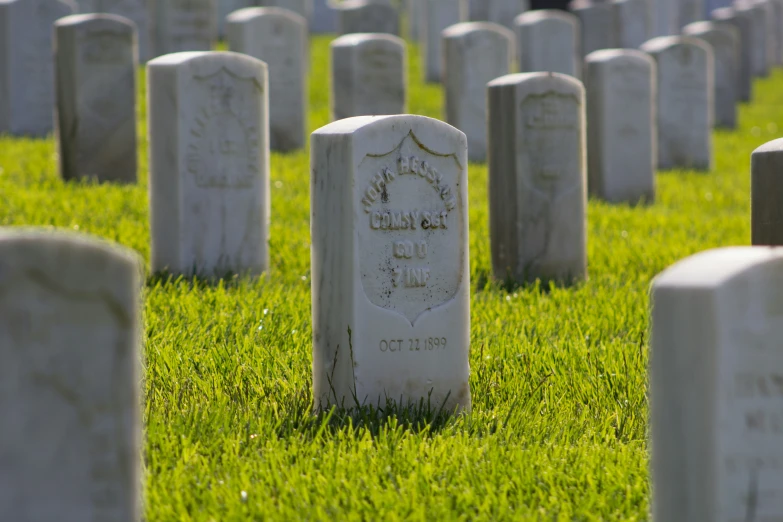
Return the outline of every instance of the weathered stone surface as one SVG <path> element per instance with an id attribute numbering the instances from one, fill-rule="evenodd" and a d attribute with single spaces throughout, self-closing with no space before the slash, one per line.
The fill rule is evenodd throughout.
<path id="1" fill-rule="evenodd" d="M 346 0 L 338 5 L 338 30 L 341 35 L 360 33 L 386 33 L 399 36 L 399 14 L 393 6 L 383 3 L 379 3 L 367 0 Z"/>
<path id="2" fill-rule="evenodd" d="M 617 47 L 613 19 L 612 4 L 608 2 L 598 2 L 581 1 L 572 3 L 570 10 L 579 19 L 580 35 L 580 49 L 582 57 L 595 51 Z"/>
<path id="3" fill-rule="evenodd" d="M 502 281 L 531 282 L 537 279 L 567 282 L 586 278 L 586 232 L 587 182 L 586 177 L 584 88 L 580 82 L 572 77 L 555 73 L 511 74 L 493 81 L 488 84 L 489 204 L 493 276 Z"/>
<path id="4" fill-rule="evenodd" d="M 651 17 L 650 36 L 653 37 L 673 35 L 679 33 L 679 6 L 677 0 L 655 0 L 651 5 Z"/>
<path id="5" fill-rule="evenodd" d="M 252 57 L 232 52 L 191 52 L 163 56 L 148 63 L 148 105 L 150 223 L 152 244 L 150 261 L 152 272 L 167 271 L 174 274 L 222 276 L 229 272 L 258 274 L 268 267 L 269 186 L 268 88 L 266 64 Z"/>
<path id="6" fill-rule="evenodd" d="M 252 7 L 256 4 L 254 0 L 215 0 L 217 9 L 217 33 L 220 38 L 224 38 L 226 34 L 225 27 L 227 17 L 232 13 L 241 9 Z"/>
<path id="7" fill-rule="evenodd" d="M 426 82 L 440 82 L 442 78 L 442 61 L 443 57 L 441 32 L 451 26 L 466 21 L 468 13 L 466 0 L 422 0 L 424 4 L 422 23 L 422 39 L 421 46 L 422 68 Z"/>
<path id="8" fill-rule="evenodd" d="M 783 64 L 783 0 L 771 0 L 774 14 L 774 18 L 772 26 L 775 32 L 775 36 L 776 46 L 772 54 L 775 66 Z"/>
<path id="9" fill-rule="evenodd" d="M 90 14 L 97 13 L 118 15 L 130 20 L 135 24 L 137 31 L 138 53 L 138 60 L 143 63 L 149 59 L 151 51 L 152 23 L 152 18 L 154 11 L 154 0 L 78 0 L 78 14 Z"/>
<path id="10" fill-rule="evenodd" d="M 322 34 L 337 33 L 338 23 L 338 9 L 332 4 L 331 0 L 313 0 L 313 6 L 312 15 L 310 21 L 310 32 L 314 34 Z"/>
<path id="11" fill-rule="evenodd" d="M 530 9 L 529 0 L 470 0 L 469 11 L 469 19 L 472 21 L 487 21 L 503 25 L 509 29 L 513 29 L 513 22 L 516 17 Z"/>
<path id="12" fill-rule="evenodd" d="M 141 349 L 141 260 L 133 253 L 84 236 L 7 229 L 0 231 L 0 419 L 0 520 L 78 522 L 91 520 L 127 522 L 140 521 L 141 459 L 140 373 Z"/>
<path id="13" fill-rule="evenodd" d="M 54 95 L 54 72 L 52 46 L 53 25 L 56 19 L 75 13 L 74 6 L 54 0 L 0 0 L 0 132 L 19 136 L 44 137 L 53 129 Z"/>
<path id="14" fill-rule="evenodd" d="M 642 50 L 650 54 L 657 62 L 658 155 L 658 167 L 662 169 L 684 168 L 708 170 L 712 167 L 712 127 L 713 123 L 714 69 L 712 48 L 708 44 L 696 38 L 671 36 L 652 39 L 642 46 Z"/>
<path id="15" fill-rule="evenodd" d="M 517 37 L 517 48 L 516 53 L 519 60 L 519 69 L 523 72 L 534 72 L 543 71 L 561 73 L 577 77 L 581 77 L 580 54 L 578 47 L 579 37 L 578 33 L 579 25 L 578 19 L 572 14 L 557 10 L 536 10 L 521 14 L 514 21 L 515 32 Z"/>
<path id="16" fill-rule="evenodd" d="M 736 1 L 733 8 L 736 13 L 747 17 L 750 21 L 751 28 L 750 33 L 750 53 L 752 74 L 756 77 L 766 77 L 769 73 L 769 69 L 767 59 L 767 37 L 766 7 L 752 0 Z"/>
<path id="17" fill-rule="evenodd" d="M 634 204 L 642 200 L 650 204 L 655 198 L 655 170 L 657 160 L 655 106 L 655 64 L 651 57 L 639 51 L 627 49 L 595 51 L 586 57 L 586 84 L 591 87 L 587 90 L 588 152 L 588 185 L 590 194 L 610 202 L 626 202 Z"/>
<path id="18" fill-rule="evenodd" d="M 783 175 L 783 139 L 777 139 L 761 146 L 754 151 L 751 156 L 751 237 L 753 245 L 783 245 Z"/>
<path id="19" fill-rule="evenodd" d="M 308 42 L 308 23 L 304 18 L 289 10 L 273 8 L 249 8 L 234 12 L 227 20 L 227 39 L 231 50 L 258 58 L 267 64 L 269 77 L 269 103 L 270 145 L 273 150 L 288 151 L 304 148 L 306 140 L 308 84 L 307 80 Z"/>
<path id="20" fill-rule="evenodd" d="M 701 20 L 704 15 L 704 0 L 679 0 L 675 5 L 679 4 L 679 22 L 677 28 L 681 28 L 691 23 Z"/>
<path id="21" fill-rule="evenodd" d="M 311 189 L 313 341 L 313 384 L 316 409 L 326 409 L 330 403 L 353 408 L 358 403 L 385 407 L 388 398 L 403 407 L 421 401 L 435 409 L 469 410 L 471 406 L 469 379 L 469 252 L 468 239 L 467 144 L 464 134 L 445 123 L 421 116 L 398 115 L 382 117 L 362 117 L 339 121 L 312 133 Z"/>
<path id="22" fill-rule="evenodd" d="M 55 120 L 61 175 L 64 179 L 92 178 L 101 181 L 135 182 L 137 174 L 136 79 L 135 27 L 130 20 L 114 15 L 93 14 L 70 16 L 59 19 L 55 24 L 55 68 L 57 107 Z"/>
<path id="23" fill-rule="evenodd" d="M 647 0 L 612 0 L 613 17 L 618 48 L 638 49 L 645 42 L 649 39 L 650 33 L 649 13 Z"/>
<path id="24" fill-rule="evenodd" d="M 420 35 L 421 13 L 423 9 L 423 5 L 424 0 L 407 0 L 407 18 L 408 36 L 410 40 L 419 41 Z"/>
<path id="25" fill-rule="evenodd" d="M 407 113 L 407 64 L 405 43 L 402 39 L 388 34 L 349 34 L 336 39 L 330 44 L 332 60 L 331 65 L 331 117 L 333 121 L 355 116 L 370 115 L 389 115 Z"/>
<path id="26" fill-rule="evenodd" d="M 714 102 L 715 126 L 729 128 L 736 128 L 737 111 L 736 107 L 739 100 L 737 79 L 738 75 L 740 37 L 738 29 L 728 24 L 722 24 L 703 21 L 690 24 L 683 29 L 684 35 L 702 39 L 712 47 L 714 58 L 714 81 L 715 91 Z"/>
<path id="27" fill-rule="evenodd" d="M 655 520 L 671 522 L 768 520 L 783 520 L 783 435 L 780 429 L 783 364 L 780 341 L 783 335 L 783 249 L 736 247 L 704 252 L 688 258 L 669 268 L 654 280 L 651 298 L 652 312 L 651 361 L 650 365 L 653 499 L 652 513 Z"/>
<path id="28" fill-rule="evenodd" d="M 466 134 L 468 145 L 468 156 L 471 161 L 485 161 L 487 156 L 486 101 L 486 83 L 509 73 L 512 65 L 513 55 L 514 36 L 512 32 L 500 25 L 487 22 L 469 22 L 452 26 L 443 31 L 445 109 L 446 121 Z"/>
<path id="29" fill-rule="evenodd" d="M 711 14 L 712 20 L 717 24 L 735 28 L 738 32 L 739 37 L 737 70 L 738 74 L 737 83 L 737 90 L 739 99 L 746 102 L 751 100 L 752 96 L 753 73 L 752 68 L 752 47 L 753 43 L 752 30 L 752 20 L 749 12 L 738 12 L 731 8 L 721 8 L 714 10 Z"/>
<path id="30" fill-rule="evenodd" d="M 776 64 L 779 43 L 777 34 L 779 30 L 777 26 L 777 20 L 774 6 L 772 0 L 754 0 L 757 7 L 763 10 L 765 41 L 765 52 L 766 66 L 768 71 L 773 68 Z"/>
<path id="31" fill-rule="evenodd" d="M 217 38 L 217 10 L 215 0 L 162 0 L 156 2 L 156 19 L 154 44 L 155 56 L 161 56 L 166 54 L 189 51 L 207 51 L 211 49 L 214 42 Z"/>
<path id="32" fill-rule="evenodd" d="M 262 7 L 275 7 L 292 11 L 304 18 L 308 24 L 313 12 L 313 4 L 314 0 L 258 0 L 258 5 Z"/>

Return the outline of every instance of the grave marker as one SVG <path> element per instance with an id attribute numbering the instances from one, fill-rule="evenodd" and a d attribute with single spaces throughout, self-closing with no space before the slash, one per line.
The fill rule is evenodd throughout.
<path id="1" fill-rule="evenodd" d="M 612 0 L 613 17 L 618 48 L 637 49 L 645 42 L 649 39 L 650 31 L 648 4 L 647 0 Z"/>
<path id="2" fill-rule="evenodd" d="M 217 31 L 218 35 L 221 39 L 225 37 L 226 33 L 225 27 L 226 23 L 226 18 L 232 13 L 241 9 L 252 7 L 256 3 L 252 0 L 215 0 L 217 5 Z"/>
<path id="3" fill-rule="evenodd" d="M 407 113 L 407 66 L 405 42 L 400 38 L 387 34 L 350 34 L 334 39 L 330 45 L 332 59 L 331 64 L 331 115 L 332 121 L 355 116 L 370 115 L 391 115 Z"/>
<path id="4" fill-rule="evenodd" d="M 141 260 L 132 252 L 95 239 L 69 234 L 7 229 L 0 232 L 0 418 L 0 519 L 6 521 L 100 521 L 136 522 L 141 519 L 141 397 L 140 388 L 141 334 Z"/>
<path id="5" fill-rule="evenodd" d="M 651 293 L 652 327 L 650 372 L 653 494 L 653 519 L 667 522 L 777 520 L 783 518 L 783 433 L 781 429 L 781 399 L 783 395 L 783 353 L 780 341 L 783 336 L 782 296 L 783 292 L 783 250 L 752 247 L 733 247 L 703 252 L 672 265 L 654 280 Z"/>
<path id="6" fill-rule="evenodd" d="M 0 0 L 0 24 L 2 36 L 0 40 L 0 132 L 20 136 L 44 137 L 53 129 L 54 95 L 54 70 L 52 48 L 53 25 L 56 20 L 74 13 L 74 6 L 55 0 Z"/>
<path id="7" fill-rule="evenodd" d="M 719 127 L 730 128 L 736 128 L 737 104 L 739 100 L 737 83 L 739 55 L 739 33 L 736 28 L 730 25 L 703 21 L 690 24 L 683 29 L 684 35 L 702 39 L 712 47 L 714 58 L 714 82 L 715 90 L 714 103 L 715 125 Z"/>
<path id="8" fill-rule="evenodd" d="M 274 7 L 291 11 L 303 17 L 308 25 L 313 13 L 313 6 L 314 0 L 257 0 L 260 7 Z"/>
<path id="9" fill-rule="evenodd" d="M 580 44 L 580 50 L 583 57 L 597 50 L 613 48 L 617 47 L 613 19 L 612 4 L 608 2 L 573 1 L 569 10 L 579 19 Z"/>
<path id="10" fill-rule="evenodd" d="M 764 6 L 759 4 L 754 1 L 739 1 L 735 3 L 733 8 L 735 12 L 748 18 L 751 26 L 750 35 L 750 53 L 752 73 L 755 77 L 766 77 L 769 73 L 767 59 L 767 33 L 766 10 Z"/>
<path id="11" fill-rule="evenodd" d="M 360 117 L 336 122 L 312 133 L 311 190 L 313 341 L 313 376 L 315 408 L 327 410 L 330 403 L 352 408 L 357 403 L 385 407 L 388 398 L 403 406 L 422 401 L 436 411 L 470 410 L 471 404 L 469 381 L 469 264 L 467 190 L 467 143 L 463 133 L 438 120 L 410 114 L 380 117 Z"/>
<path id="12" fill-rule="evenodd" d="M 735 28 L 738 32 L 739 37 L 738 50 L 738 72 L 737 89 L 739 99 L 746 102 L 751 100 L 752 94 L 753 73 L 752 68 L 753 61 L 752 54 L 753 37 L 752 36 L 752 20 L 749 12 L 737 11 L 731 8 L 721 8 L 714 10 L 711 14 L 712 19 L 716 24 Z"/>
<path id="13" fill-rule="evenodd" d="M 231 50 L 249 55 L 259 59 L 267 64 L 269 77 L 269 103 L 270 145 L 272 150 L 289 151 L 304 148 L 307 122 L 307 91 L 308 29 L 307 20 L 293 12 L 285 9 L 272 7 L 268 8 L 248 8 L 232 13 L 227 20 L 227 39 Z"/>
<path id="14" fill-rule="evenodd" d="M 367 0 L 346 0 L 338 5 L 338 28 L 341 35 L 360 33 L 386 33 L 399 36 L 399 14 L 393 6 L 383 3 L 378 3 Z"/>
<path id="15" fill-rule="evenodd" d="M 783 245 L 783 206 L 781 202 L 783 191 L 783 181 L 780 174 L 783 170 L 783 139 L 776 139 L 757 148 L 751 155 L 751 237 L 753 245 L 772 246 L 778 246 Z"/>
<path id="16" fill-rule="evenodd" d="M 555 73 L 525 73 L 504 76 L 488 83 L 488 132 L 489 156 L 490 234 L 494 277 L 502 281 L 531 282 L 537 279 L 569 282 L 586 278 L 586 218 L 587 196 L 585 142 L 584 86 L 572 77 Z"/>
<path id="17" fill-rule="evenodd" d="M 529 0 L 470 0 L 470 4 L 469 8 L 471 21 L 487 21 L 501 25 L 513 30 L 513 22 L 516 17 L 530 9 Z"/>
<path id="18" fill-rule="evenodd" d="M 310 20 L 310 32 L 314 34 L 322 34 L 337 33 L 338 19 L 338 10 L 332 5 L 331 0 L 313 0 L 312 16 Z"/>
<path id="19" fill-rule="evenodd" d="M 515 32 L 517 37 L 517 48 L 516 52 L 519 59 L 519 69 L 523 72 L 536 72 L 541 71 L 561 73 L 577 77 L 581 76 L 581 71 L 578 46 L 579 37 L 578 32 L 579 23 L 577 18 L 572 14 L 557 10 L 536 10 L 521 14 L 514 21 Z"/>
<path id="20" fill-rule="evenodd" d="M 217 36 L 217 10 L 214 0 L 163 0 L 156 3 L 155 46 L 155 55 L 160 56 L 173 53 L 189 51 L 209 51 Z"/>
<path id="21" fill-rule="evenodd" d="M 114 15 L 93 14 L 70 16 L 59 19 L 55 24 L 55 69 L 57 102 L 56 129 L 61 175 L 63 179 L 93 178 L 102 181 L 136 182 L 137 171 L 136 78 L 135 27 L 130 20 Z"/>
<path id="22" fill-rule="evenodd" d="M 687 168 L 701 170 L 710 170 L 712 163 L 712 128 L 714 117 L 713 54 L 710 45 L 696 38 L 671 36 L 654 38 L 641 47 L 657 61 L 658 158 L 659 169 Z"/>
<path id="23" fill-rule="evenodd" d="M 655 197 L 656 139 L 656 126 L 654 101 L 656 68 L 653 59 L 640 51 L 625 49 L 595 51 L 586 57 L 586 82 L 590 87 L 587 91 L 587 120 L 590 131 L 587 136 L 588 152 L 588 185 L 590 194 L 613 203 L 624 202 L 634 204 L 642 200 L 651 204 Z"/>
<path id="24" fill-rule="evenodd" d="M 256 59 L 242 54 L 227 52 L 190 52 L 164 56 L 149 62 L 147 70 L 149 114 L 148 123 L 150 176 L 149 181 L 151 243 L 151 271 L 188 275 L 223 276 L 229 272 L 258 274 L 268 267 L 269 183 L 268 91 L 266 64 Z"/>
<path id="25" fill-rule="evenodd" d="M 422 23 L 422 45 L 421 49 L 422 67 L 426 82 L 432 82 L 436 83 L 442 81 L 442 61 L 443 57 L 442 46 L 442 31 L 451 26 L 466 21 L 468 12 L 466 0 L 422 0 L 424 4 Z"/>
<path id="26" fill-rule="evenodd" d="M 485 22 L 470 22 L 451 26 L 443 32 L 445 107 L 446 121 L 466 134 L 468 145 L 468 156 L 471 161 L 485 161 L 487 153 L 486 118 L 486 85 L 489 81 L 509 73 L 513 57 L 514 34 L 501 25 Z"/>

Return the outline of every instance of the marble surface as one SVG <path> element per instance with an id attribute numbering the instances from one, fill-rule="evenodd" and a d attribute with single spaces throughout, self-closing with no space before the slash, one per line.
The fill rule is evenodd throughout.
<path id="1" fill-rule="evenodd" d="M 229 273 L 258 274 L 268 268 L 268 231 L 270 218 L 268 104 L 267 68 L 264 63 L 250 56 L 229 52 L 191 52 L 167 55 L 150 61 L 147 68 L 151 252 L 150 261 L 152 272 L 223 277 Z"/>
<path id="2" fill-rule="evenodd" d="M 737 80 L 738 75 L 740 35 L 737 29 L 730 25 L 703 21 L 692 23 L 682 29 L 684 35 L 702 39 L 712 47 L 714 58 L 714 83 L 715 91 L 714 102 L 715 126 L 731 129 L 735 128 L 737 123 L 737 105 L 739 101 Z"/>
<path id="3" fill-rule="evenodd" d="M 588 131 L 588 188 L 591 195 L 609 202 L 634 204 L 643 201 L 653 203 L 655 196 L 655 174 L 657 158 L 656 143 L 657 135 L 654 100 L 656 67 L 652 58 L 640 51 L 628 49 L 597 50 L 586 57 L 586 84 L 590 86 L 586 93 Z"/>
<path id="4" fill-rule="evenodd" d="M 88 14 L 63 17 L 55 23 L 55 70 L 57 105 L 55 122 L 59 157 L 60 174 L 64 180 L 84 178 L 132 183 L 137 180 L 137 141 L 135 25 L 129 20 L 119 16 L 103 14 Z"/>
<path id="5" fill-rule="evenodd" d="M 73 14 L 76 10 L 74 4 L 53 0 L 0 0 L 0 46 L 0 132 L 17 136 L 46 137 L 53 129 L 54 113 L 54 65 L 52 49 L 53 41 L 53 24 L 57 19 Z"/>
<path id="6" fill-rule="evenodd" d="M 613 0 L 611 3 L 615 25 L 614 32 L 616 36 L 616 43 L 619 48 L 638 49 L 643 43 L 649 39 L 651 34 L 649 8 L 647 0 Z"/>
<path id="7" fill-rule="evenodd" d="M 594 51 L 613 48 L 617 47 L 612 7 L 611 2 L 597 2 L 584 1 L 580 2 L 572 2 L 571 12 L 579 19 L 580 35 L 580 51 L 582 57 Z"/>
<path id="8" fill-rule="evenodd" d="M 489 81 L 509 73 L 513 62 L 514 34 L 503 26 L 487 22 L 469 22 L 451 26 L 442 32 L 443 58 L 443 75 L 445 110 L 445 121 L 466 134 L 468 142 L 468 156 L 471 161 L 482 162 L 486 161 L 487 152 L 486 105 L 486 85 Z"/>
<path id="9" fill-rule="evenodd" d="M 513 20 L 520 14 L 530 9 L 530 2 L 527 0 L 470 0 L 469 4 L 469 19 L 472 21 L 487 21 L 502 25 L 509 29 L 513 29 Z"/>
<path id="10" fill-rule="evenodd" d="M 226 35 L 226 18 L 231 14 L 236 11 L 247 8 L 254 7 L 257 3 L 253 0 L 215 0 L 217 11 L 216 19 L 217 25 L 217 33 L 220 38 L 224 38 Z"/>
<path id="11" fill-rule="evenodd" d="M 490 232 L 493 273 L 497 280 L 519 283 L 532 282 L 540 277 L 545 287 L 550 280 L 566 283 L 584 279 L 587 275 L 586 256 L 587 227 L 586 222 L 587 195 L 584 87 L 573 77 L 556 73 L 538 73 L 510 74 L 490 82 L 488 88 L 489 198 Z"/>
<path id="12" fill-rule="evenodd" d="M 156 18 L 154 38 L 154 56 L 161 56 L 172 53 L 191 51 L 210 51 L 217 38 L 217 13 L 216 0 L 165 0 L 156 2 Z"/>
<path id="13" fill-rule="evenodd" d="M 426 82 L 434 83 L 441 82 L 442 78 L 442 59 L 443 61 L 441 32 L 451 26 L 468 20 L 468 6 L 466 0 L 421 0 L 425 4 L 422 12 L 421 43 L 420 53 L 424 78 Z"/>
<path id="14" fill-rule="evenodd" d="M 519 61 L 519 71 L 524 72 L 554 72 L 577 77 L 581 76 L 579 44 L 579 21 L 573 14 L 557 10 L 534 10 L 519 15 L 514 21 L 514 25 L 517 42 L 516 54 Z"/>
<path id="15" fill-rule="evenodd" d="M 315 409 L 328 409 L 329 403 L 352 408 L 358 403 L 386 407 L 387 398 L 402 406 L 422 400 L 434 409 L 467 411 L 471 406 L 468 359 L 470 338 L 467 155 L 467 142 L 464 134 L 443 122 L 421 116 L 397 115 L 380 117 L 358 117 L 335 122 L 314 132 L 311 141 L 311 189 L 313 352 L 313 377 Z"/>
<path id="16" fill-rule="evenodd" d="M 322 34 L 337 33 L 338 29 L 338 11 L 331 0 L 313 0 L 313 9 L 312 16 L 310 20 L 310 32 L 313 34 Z"/>
<path id="17" fill-rule="evenodd" d="M 308 81 L 308 22 L 304 17 L 285 9 L 273 7 L 269 8 L 249 8 L 234 12 L 227 20 L 227 39 L 230 50 L 247 54 L 267 63 L 269 78 L 269 104 L 270 146 L 272 150 L 287 152 L 304 148 L 306 141 Z"/>
<path id="18" fill-rule="evenodd" d="M 373 115 L 391 115 L 407 113 L 407 57 L 405 43 L 402 39 L 389 34 L 350 34 L 334 39 L 330 45 L 331 59 L 330 113 L 332 121 L 356 116 Z"/>
<path id="19" fill-rule="evenodd" d="M 257 0 L 258 6 L 263 7 L 272 7 L 292 11 L 305 19 L 308 24 L 312 15 L 314 6 L 313 7 L 314 0 Z"/>
<path id="20" fill-rule="evenodd" d="M 395 8 L 388 4 L 375 2 L 367 0 L 345 0 L 338 5 L 338 32 L 342 35 L 358 33 L 386 33 L 399 36 L 399 14 Z"/>
<path id="21" fill-rule="evenodd" d="M 650 375 L 651 426 L 652 512 L 654 519 L 669 522 L 771 520 L 783 519 L 783 433 L 780 428 L 781 400 L 783 393 L 783 354 L 780 343 L 783 329 L 783 250 L 754 247 L 734 247 L 699 253 L 673 265 L 654 280 L 651 293 L 652 325 Z"/>
<path id="22" fill-rule="evenodd" d="M 783 139 L 776 139 L 757 148 L 751 155 L 751 239 L 753 245 L 783 245 L 783 205 L 781 205 L 781 194 L 783 194 L 783 178 L 781 174 L 783 170 Z"/>
<path id="23" fill-rule="evenodd" d="M 141 316 L 142 262 L 135 253 L 83 235 L 0 228 L 0 419 L 0 521 L 72 522 L 99 521 L 138 522 L 141 518 L 141 383 L 142 333 Z"/>
<path id="24" fill-rule="evenodd" d="M 767 77 L 769 74 L 769 65 L 767 59 L 768 47 L 767 37 L 768 28 L 766 19 L 767 15 L 766 8 L 754 0 L 740 0 L 735 3 L 733 8 L 735 12 L 744 14 L 750 21 L 751 27 L 750 34 L 750 53 L 752 74 L 756 77 Z"/>
<path id="25" fill-rule="evenodd" d="M 683 168 L 701 170 L 711 170 L 713 158 L 712 143 L 714 76 L 713 52 L 708 44 L 697 38 L 672 36 L 655 38 L 645 43 L 641 48 L 656 60 L 657 66 L 658 153 L 658 168 L 663 169 Z"/>
<path id="26" fill-rule="evenodd" d="M 731 27 L 735 28 L 739 37 L 738 48 L 737 77 L 737 92 L 740 101 L 749 102 L 752 98 L 753 77 L 752 62 L 752 44 L 753 40 L 752 33 L 752 27 L 753 25 L 750 13 L 746 12 L 738 12 L 729 7 L 716 9 L 711 14 L 712 21 L 719 25 Z"/>

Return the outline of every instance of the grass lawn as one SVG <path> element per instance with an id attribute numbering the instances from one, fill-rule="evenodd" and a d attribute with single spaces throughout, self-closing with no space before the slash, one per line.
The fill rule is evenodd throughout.
<path id="1" fill-rule="evenodd" d="M 490 280 L 486 165 L 470 165 L 470 243 L 472 288 L 471 383 L 474 405 L 472 414 L 450 419 L 407 418 L 355 419 L 338 414 L 312 417 L 309 251 L 309 158 L 307 152 L 272 156 L 271 271 L 259 280 L 236 279 L 217 283 L 149 279 L 145 292 L 145 361 L 144 396 L 146 511 L 148 521 L 333 520 L 645 520 L 649 518 L 647 362 L 648 358 L 648 291 L 652 277 L 677 260 L 712 247 L 749 244 L 749 155 L 756 146 L 783 134 L 783 72 L 776 70 L 771 77 L 755 82 L 754 102 L 740 108 L 740 127 L 734 132 L 715 132 L 715 170 L 707 174 L 679 171 L 658 174 L 658 202 L 645 208 L 589 203 L 589 281 L 572 288 L 504 288 Z M 149 243 L 146 172 L 146 122 L 141 107 L 140 183 L 131 187 L 61 182 L 57 173 L 54 141 L 0 138 L 0 225 L 62 227 L 104 237 L 132 248 L 148 259 Z M 310 125 L 313 130 L 328 122 L 328 38 L 313 39 Z M 442 98 L 440 87 L 422 85 L 417 52 L 410 48 L 410 112 L 440 118 Z"/>

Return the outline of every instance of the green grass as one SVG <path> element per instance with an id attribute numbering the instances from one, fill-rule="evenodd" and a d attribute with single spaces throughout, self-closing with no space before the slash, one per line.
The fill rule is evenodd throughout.
<path id="1" fill-rule="evenodd" d="M 756 83 L 755 103 L 741 106 L 741 125 L 736 131 L 715 133 L 716 167 L 712 173 L 672 172 L 658 174 L 658 202 L 646 208 L 589 202 L 589 281 L 570 289 L 521 288 L 508 292 L 490 280 L 486 166 L 470 165 L 470 235 L 472 291 L 471 378 L 474 407 L 472 414 L 450 419 L 388 417 L 378 421 L 339 415 L 311 417 L 311 350 L 308 211 L 309 163 L 307 152 L 272 156 L 271 271 L 259 280 L 238 279 L 218 283 L 150 280 L 146 288 L 144 393 L 146 512 L 149 521 L 348 520 L 644 520 L 649 518 L 647 362 L 648 356 L 648 291 L 651 279 L 668 265 L 695 252 L 714 247 L 749 244 L 749 154 L 757 145 L 776 137 L 783 126 L 783 71 Z M 0 225 L 34 225 L 75 229 L 116 241 L 149 257 L 144 108 L 140 125 L 142 170 L 138 187 L 63 182 L 58 178 L 54 141 L 0 138 Z M 313 40 L 310 124 L 314 130 L 328 120 L 327 39 Z M 417 55 L 410 49 L 410 112 L 440 117 L 441 89 L 421 84 Z"/>

